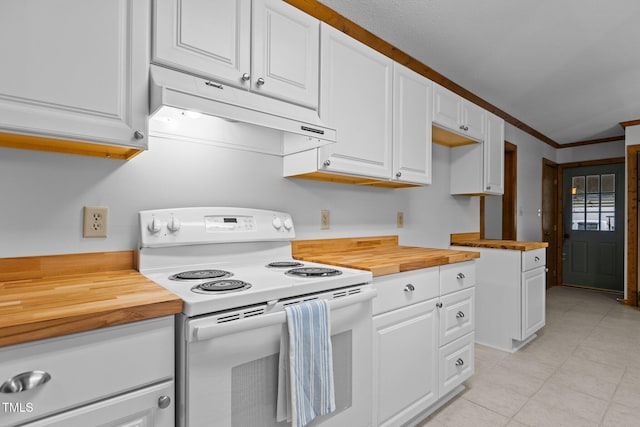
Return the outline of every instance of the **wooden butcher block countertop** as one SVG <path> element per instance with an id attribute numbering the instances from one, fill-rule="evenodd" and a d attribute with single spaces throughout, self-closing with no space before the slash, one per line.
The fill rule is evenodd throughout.
<path id="1" fill-rule="evenodd" d="M 180 313 L 183 304 L 180 298 L 133 269 L 134 261 L 134 251 L 0 259 L 0 346 L 10 345 L 158 317 Z"/>
<path id="2" fill-rule="evenodd" d="M 479 233 L 460 233 L 460 234 L 451 234 L 451 244 L 457 246 L 462 246 L 482 248 L 499 249 L 526 251 L 548 247 L 548 242 L 542 242 L 519 241 L 507 240 L 497 240 L 479 239 Z"/>
<path id="3" fill-rule="evenodd" d="M 466 261 L 480 257 L 479 253 L 475 252 L 428 248 L 398 245 L 398 236 L 374 236 L 376 237 L 347 238 L 312 240 L 300 240 L 292 242 L 292 252 L 295 259 L 371 271 L 374 277 L 406 271 L 437 266 Z"/>

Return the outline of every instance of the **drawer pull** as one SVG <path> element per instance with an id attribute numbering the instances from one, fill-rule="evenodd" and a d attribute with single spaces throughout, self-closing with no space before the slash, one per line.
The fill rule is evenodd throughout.
<path id="1" fill-rule="evenodd" d="M 456 366 L 463 366 L 464 364 L 464 362 L 460 357 L 455 363 Z"/>
<path id="2" fill-rule="evenodd" d="M 0 387 L 0 393 L 17 393 L 33 389 L 42 385 L 51 380 L 51 375 L 46 372 L 38 370 L 21 373 L 5 381 Z"/>
<path id="3" fill-rule="evenodd" d="M 415 288 L 413 284 L 408 284 L 404 287 L 404 291 L 407 292 L 411 292 L 415 291 Z"/>
<path id="4" fill-rule="evenodd" d="M 461 272 L 457 274 L 456 278 L 459 279 L 464 279 L 467 277 Z"/>
<path id="5" fill-rule="evenodd" d="M 456 314 L 456 318 L 460 319 L 465 317 L 465 316 L 464 312 L 460 311 Z"/>
<path id="6" fill-rule="evenodd" d="M 534 259 L 535 262 L 539 262 L 540 260 L 541 259 L 537 256 L 535 256 Z"/>
<path id="7" fill-rule="evenodd" d="M 438 302 L 437 304 L 436 302 L 436 307 L 438 308 L 442 308 L 443 306 L 442 302 Z"/>
<path id="8" fill-rule="evenodd" d="M 158 407 L 162 409 L 168 408 L 171 402 L 171 398 L 168 396 L 164 395 L 158 398 Z"/>

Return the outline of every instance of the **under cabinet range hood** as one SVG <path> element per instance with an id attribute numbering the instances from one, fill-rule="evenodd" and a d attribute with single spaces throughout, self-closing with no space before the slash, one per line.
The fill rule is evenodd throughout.
<path id="1" fill-rule="evenodd" d="M 336 130 L 326 126 L 320 121 L 317 111 L 237 88 L 231 86 L 151 64 L 150 95 L 150 115 L 162 115 L 163 110 L 183 110 L 220 118 L 232 123 L 245 124 L 282 131 L 283 137 L 283 148 L 280 154 L 284 155 L 336 142 Z"/>

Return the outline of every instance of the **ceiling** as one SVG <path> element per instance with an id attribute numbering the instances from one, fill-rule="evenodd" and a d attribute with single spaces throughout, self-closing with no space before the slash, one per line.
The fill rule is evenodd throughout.
<path id="1" fill-rule="evenodd" d="M 319 0 L 325 5 L 406 53 L 476 95 L 559 144 L 594 140 L 623 135 L 625 130 L 618 123 L 640 119 L 640 0 L 525 0 Z"/>

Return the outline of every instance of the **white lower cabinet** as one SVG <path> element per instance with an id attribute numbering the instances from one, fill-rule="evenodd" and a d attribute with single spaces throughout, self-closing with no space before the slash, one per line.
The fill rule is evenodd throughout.
<path id="1" fill-rule="evenodd" d="M 510 352 L 515 352 L 536 336 L 536 332 L 545 325 L 546 275 L 545 271 L 546 257 L 546 249 L 542 248 L 527 251 L 455 246 L 451 249 L 479 251 L 481 255 L 477 262 L 477 276 L 476 295 L 477 301 L 475 339 L 480 344 Z"/>
<path id="2" fill-rule="evenodd" d="M 436 409 L 454 395 L 453 391 L 474 373 L 473 331 L 474 327 L 474 282 L 475 272 L 474 261 L 405 272 L 375 278 L 373 284 L 378 292 L 373 304 L 374 318 L 374 410 L 373 419 L 376 426 L 398 426 L 417 421 Z"/>
<path id="3" fill-rule="evenodd" d="M 174 371 L 174 317 L 168 316 L 49 339 L 0 348 L 0 379 L 5 382 L 0 385 L 0 397 L 3 405 L 0 425 L 14 425 L 72 427 L 105 425 L 112 426 L 152 426 L 169 427 L 175 424 Z"/>

